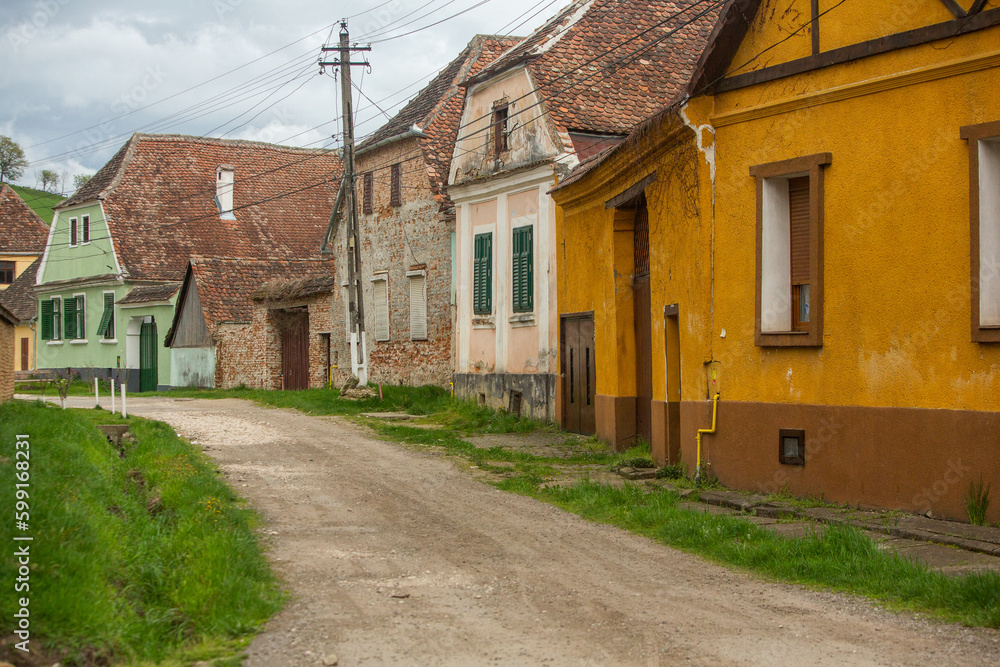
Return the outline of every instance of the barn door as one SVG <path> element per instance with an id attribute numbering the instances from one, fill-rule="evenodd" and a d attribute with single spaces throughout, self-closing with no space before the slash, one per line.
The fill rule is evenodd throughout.
<path id="1" fill-rule="evenodd" d="M 287 390 L 309 389 L 308 320 L 308 312 L 286 312 L 281 332 L 282 352 L 282 372 L 284 380 L 283 388 Z"/>
<path id="2" fill-rule="evenodd" d="M 155 321 L 150 317 L 151 321 L 142 323 L 140 331 L 140 375 L 139 392 L 156 391 L 158 379 L 157 330 Z"/>
<path id="3" fill-rule="evenodd" d="M 634 319 L 636 346 L 636 380 L 637 384 L 636 423 L 637 435 L 648 443 L 652 442 L 651 431 L 652 371 L 651 304 L 650 282 L 649 219 L 645 196 L 641 195 L 636 210 L 634 232 Z"/>
<path id="4" fill-rule="evenodd" d="M 578 433 L 593 434 L 596 430 L 596 367 L 594 355 L 594 324 L 593 315 L 581 318 L 563 318 L 562 348 L 561 355 L 563 366 L 563 420 L 565 430 Z"/>
<path id="5" fill-rule="evenodd" d="M 25 371 L 30 370 L 30 366 L 29 339 L 25 337 L 20 338 L 21 344 L 20 352 L 21 360 L 21 365 L 20 370 Z"/>

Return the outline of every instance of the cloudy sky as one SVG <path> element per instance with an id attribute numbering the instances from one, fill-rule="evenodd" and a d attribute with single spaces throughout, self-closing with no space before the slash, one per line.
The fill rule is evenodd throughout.
<path id="1" fill-rule="evenodd" d="M 333 24 L 347 16 L 352 40 L 372 44 L 371 73 L 354 67 L 354 80 L 369 99 L 360 98 L 358 136 L 372 132 L 387 119 L 372 102 L 391 116 L 478 33 L 526 35 L 566 4 L 568 0 L 337 0 L 322 2 L 307 0 L 44 0 L 36 1 L 4 0 L 0 13 L 0 134 L 10 136 L 24 148 L 31 165 L 17 183 L 36 187 L 38 170 L 49 168 L 65 175 L 70 190 L 73 175 L 97 171 L 135 131 L 250 139 L 310 147 L 339 145 L 330 136 L 339 133 L 339 83 L 330 74 L 320 75 L 317 61 L 322 44 L 340 40 Z"/>

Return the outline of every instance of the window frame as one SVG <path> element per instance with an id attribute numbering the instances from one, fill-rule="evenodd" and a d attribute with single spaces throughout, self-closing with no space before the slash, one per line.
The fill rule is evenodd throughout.
<path id="1" fill-rule="evenodd" d="M 402 195 L 402 163 L 396 163 L 390 166 L 390 206 L 395 207 L 401 206 L 403 202 Z"/>
<path id="2" fill-rule="evenodd" d="M 0 261 L 0 284 L 10 285 L 15 279 L 16 269 L 16 262 L 3 260 L 5 261 Z M 6 280 L 6 276 L 9 272 L 10 279 Z"/>
<path id="3" fill-rule="evenodd" d="M 390 296 L 388 286 L 388 272 L 380 272 L 373 275 L 371 279 L 373 290 L 372 308 L 374 317 L 373 336 L 376 342 L 387 342 L 391 340 Z M 379 319 L 380 313 L 376 296 L 378 289 L 383 289 L 385 292 L 385 314 L 384 312 L 385 333 L 384 337 L 380 337 L 379 332 Z"/>
<path id="4" fill-rule="evenodd" d="M 825 166 L 832 164 L 832 153 L 820 153 L 750 167 L 749 174 L 756 180 L 756 222 L 755 345 L 763 347 L 819 347 L 823 345 L 824 300 L 824 220 Z M 810 318 L 808 331 L 764 332 L 761 327 L 763 271 L 763 215 L 764 181 L 768 179 L 787 178 L 808 175 L 810 190 Z M 789 280 L 789 308 L 792 308 L 793 289 Z"/>
<path id="5" fill-rule="evenodd" d="M 981 191 L 979 150 L 981 141 L 995 139 L 1000 143 L 1000 120 L 984 123 L 960 127 L 960 137 L 967 141 L 969 154 L 969 192 L 970 214 L 970 295 L 971 315 L 970 322 L 972 342 L 987 343 L 1000 343 L 1000 326 L 981 324 L 981 303 L 980 286 L 981 264 L 980 233 L 981 229 L 980 208 L 980 197 Z"/>
<path id="6" fill-rule="evenodd" d="M 473 234 L 473 250 L 472 257 L 473 263 L 472 280 L 473 284 L 472 295 L 473 315 L 478 316 L 491 316 L 493 312 L 493 231 Z M 481 239 L 487 244 L 488 250 L 482 257 L 479 256 L 478 247 Z M 482 281 L 477 277 L 480 270 L 485 270 L 487 275 Z M 486 291 L 485 295 L 480 296 L 482 288 Z M 481 259 L 485 261 L 484 265 L 480 264 Z"/>
<path id="7" fill-rule="evenodd" d="M 71 296 L 63 299 L 64 318 L 69 314 L 66 308 L 66 301 L 71 299 L 74 303 L 73 318 L 73 338 L 63 338 L 70 341 L 86 341 L 86 297 L 85 293 L 75 293 Z M 64 326 L 64 332 L 68 332 L 69 327 Z"/>
<path id="8" fill-rule="evenodd" d="M 90 215 L 82 215 L 80 223 L 81 245 L 86 245 L 90 244 Z"/>
<path id="9" fill-rule="evenodd" d="M 69 247 L 78 247 L 78 218 L 76 217 L 69 218 L 68 239 L 69 243 L 68 244 Z"/>
<path id="10" fill-rule="evenodd" d="M 804 466 L 806 462 L 805 447 L 806 449 L 806 437 L 804 429 L 779 429 L 779 464 L 786 465 Z M 784 442 L 785 438 L 793 438 L 797 439 L 799 444 L 798 455 L 794 456 L 789 456 L 785 455 Z"/>
<path id="11" fill-rule="evenodd" d="M 115 291 L 102 291 L 103 309 L 101 319 L 98 324 L 98 328 L 96 332 L 102 342 L 116 342 L 116 324 L 115 319 L 116 315 L 115 300 Z M 111 313 L 107 327 L 102 335 L 100 326 L 109 307 L 108 300 L 108 295 L 112 296 L 110 305 Z"/>
<path id="12" fill-rule="evenodd" d="M 373 172 L 369 171 L 362 174 L 362 213 L 366 215 L 374 213 L 374 177 Z"/>
<path id="13" fill-rule="evenodd" d="M 406 275 L 408 282 L 410 341 L 424 341 L 429 340 L 429 323 L 427 303 L 427 287 L 426 270 L 421 269 L 408 271 Z M 414 281 L 419 279 L 421 284 L 423 307 L 422 324 L 423 335 L 417 335 L 413 332 L 420 327 L 421 322 L 415 319 L 413 293 L 414 295 Z"/>
<path id="14" fill-rule="evenodd" d="M 491 133 L 493 153 L 498 156 L 510 150 L 509 142 L 508 125 L 510 118 L 510 104 L 505 100 L 495 104 L 492 111 L 491 118 L 492 133 Z"/>
<path id="15" fill-rule="evenodd" d="M 513 313 L 520 314 L 534 312 L 534 225 L 529 224 L 511 229 L 511 300 Z M 524 254 L 525 250 L 522 248 L 520 252 L 515 251 L 518 245 L 518 235 L 526 235 L 530 245 L 527 250 L 528 258 L 527 275 L 520 275 L 519 262 L 520 255 Z M 527 281 L 527 286 L 519 286 L 519 281 Z M 525 291 L 527 298 L 523 298 Z"/>

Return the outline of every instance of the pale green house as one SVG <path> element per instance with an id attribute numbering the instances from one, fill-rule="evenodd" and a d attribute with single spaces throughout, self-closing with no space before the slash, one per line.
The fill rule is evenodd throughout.
<path id="1" fill-rule="evenodd" d="M 57 207 L 34 287 L 39 300 L 37 368 L 71 370 L 86 379 L 108 376 L 127 383 L 128 391 L 145 391 L 176 386 L 170 350 L 163 343 L 174 316 L 177 292 L 191 256 L 205 256 L 254 259 L 298 259 L 317 257 L 340 182 L 341 164 L 332 153 L 251 142 L 170 135 L 135 135 L 83 188 Z"/>

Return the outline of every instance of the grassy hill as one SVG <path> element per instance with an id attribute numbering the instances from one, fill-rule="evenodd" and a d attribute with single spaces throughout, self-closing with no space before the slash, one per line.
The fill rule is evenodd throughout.
<path id="1" fill-rule="evenodd" d="M 61 195 L 54 194 L 28 187 L 10 184 L 11 186 L 36 214 L 39 215 L 46 224 L 51 224 L 53 217 L 53 208 L 64 199 Z"/>

